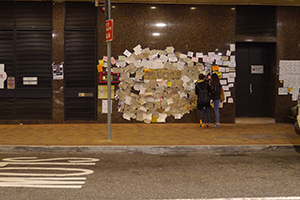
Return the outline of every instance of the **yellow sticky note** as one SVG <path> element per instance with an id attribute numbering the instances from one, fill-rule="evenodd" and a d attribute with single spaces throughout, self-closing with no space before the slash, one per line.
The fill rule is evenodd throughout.
<path id="1" fill-rule="evenodd" d="M 152 114 L 152 122 L 157 122 L 157 116 L 153 116 Z"/>
<path id="2" fill-rule="evenodd" d="M 168 87 L 172 87 L 172 82 L 166 82 L 167 86 Z"/>
<path id="3" fill-rule="evenodd" d="M 97 68 L 99 73 L 102 72 L 103 72 L 103 66 L 101 65 L 97 65 Z"/>
<path id="4" fill-rule="evenodd" d="M 99 65 L 104 66 L 104 60 L 99 60 L 98 63 L 99 61 Z"/>

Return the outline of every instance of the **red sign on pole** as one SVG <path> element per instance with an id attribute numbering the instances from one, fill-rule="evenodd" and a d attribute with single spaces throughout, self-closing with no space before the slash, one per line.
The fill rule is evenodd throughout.
<path id="1" fill-rule="evenodd" d="M 114 40 L 113 39 L 113 20 L 111 19 L 112 20 L 107 20 L 106 23 L 106 42 Z"/>

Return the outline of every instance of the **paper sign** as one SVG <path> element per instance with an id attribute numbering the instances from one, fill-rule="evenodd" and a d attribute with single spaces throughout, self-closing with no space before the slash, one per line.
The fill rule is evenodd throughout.
<path id="1" fill-rule="evenodd" d="M 125 56 L 130 57 L 131 56 L 131 52 L 130 52 L 127 50 L 126 49 L 123 53 Z"/>
<path id="2" fill-rule="evenodd" d="M 282 88 L 278 88 L 278 95 L 287 95 L 288 93 L 288 88 L 280 87 Z"/>
<path id="3" fill-rule="evenodd" d="M 196 57 L 192 57 L 191 61 L 192 60 L 194 62 L 198 62 L 200 60 Z"/>
<path id="4" fill-rule="evenodd" d="M 212 71 L 219 71 L 219 66 L 217 65 L 213 65 L 212 67 Z"/>
<path id="5" fill-rule="evenodd" d="M 188 51 L 188 57 L 193 57 L 194 53 L 195 52 Z"/>
<path id="6" fill-rule="evenodd" d="M 201 52 L 197 52 L 196 55 L 197 58 L 202 58 L 203 57 L 203 53 Z"/>
<path id="7" fill-rule="evenodd" d="M 264 66 L 262 65 L 251 65 L 251 73 L 254 74 L 263 74 L 264 72 Z"/>
<path id="8" fill-rule="evenodd" d="M 102 100 L 102 113 L 108 113 L 108 100 Z M 112 110 L 112 101 L 111 99 L 111 103 L 110 106 L 111 104 L 110 112 L 111 114 Z M 129 119 L 130 121 L 130 118 Z"/>

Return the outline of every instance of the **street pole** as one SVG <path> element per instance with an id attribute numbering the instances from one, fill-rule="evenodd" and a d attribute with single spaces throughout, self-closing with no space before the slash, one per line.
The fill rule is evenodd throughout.
<path id="1" fill-rule="evenodd" d="M 112 108 L 111 101 L 111 41 L 107 41 L 107 54 L 108 58 L 107 75 L 107 86 L 108 88 L 107 92 L 108 98 L 108 114 L 107 118 L 108 122 L 108 139 L 110 142 L 111 138 L 111 106 Z M 110 20 L 111 18 L 110 12 L 111 10 L 111 4 L 110 0 L 106 0 L 105 7 L 106 16 L 106 20 Z"/>

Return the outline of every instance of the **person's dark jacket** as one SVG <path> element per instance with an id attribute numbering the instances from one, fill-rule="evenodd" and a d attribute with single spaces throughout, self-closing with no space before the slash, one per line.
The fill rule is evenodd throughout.
<path id="1" fill-rule="evenodd" d="M 205 86 L 208 91 L 209 95 L 211 94 L 212 90 L 210 85 L 208 81 L 204 80 L 206 81 L 198 82 L 196 82 L 195 87 L 195 94 L 198 95 L 199 95 L 199 91 L 201 88 L 201 90 L 205 88 Z M 197 103 L 197 106 L 199 110 L 202 110 L 204 108 L 209 108 L 210 106 L 210 102 L 206 103 L 202 103 L 202 104 Z"/>
<path id="2" fill-rule="evenodd" d="M 211 99 L 215 101 L 216 100 L 220 99 L 221 87 L 222 87 L 220 83 L 217 83 L 214 87 L 210 88 L 212 89 L 211 94 Z"/>

